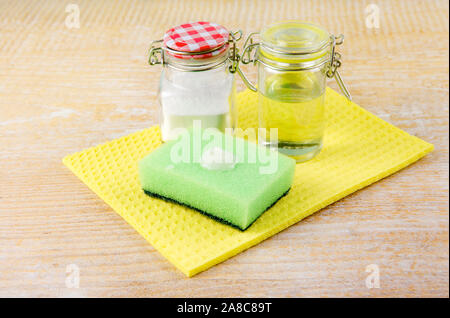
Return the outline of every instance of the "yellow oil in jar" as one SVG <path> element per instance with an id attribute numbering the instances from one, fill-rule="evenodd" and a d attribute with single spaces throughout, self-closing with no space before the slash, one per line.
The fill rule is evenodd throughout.
<path id="1" fill-rule="evenodd" d="M 261 128 L 265 128 L 266 134 L 261 138 L 260 142 L 265 145 L 272 146 L 276 143 L 279 151 L 294 158 L 299 162 L 308 160 L 313 157 L 321 150 L 324 131 L 325 126 L 324 91 L 325 84 L 320 80 L 320 77 L 310 72 L 297 72 L 293 73 L 276 74 L 267 77 L 264 82 L 264 89 L 260 92 L 258 101 L 259 105 L 259 119 Z M 270 133 L 270 128 L 277 128 L 277 141 Z"/>

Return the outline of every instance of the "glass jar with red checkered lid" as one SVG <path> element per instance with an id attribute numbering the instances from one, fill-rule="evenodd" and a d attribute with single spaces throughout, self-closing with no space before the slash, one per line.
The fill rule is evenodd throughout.
<path id="1" fill-rule="evenodd" d="M 235 91 L 235 74 L 239 58 L 237 52 L 236 43 L 242 36 L 242 31 L 231 32 L 219 24 L 208 22 L 195 22 L 180 25 L 167 30 L 162 40 L 153 41 L 150 50 L 149 65 L 163 64 L 158 94 L 161 135 L 162 141 L 174 140 L 180 132 L 179 128 L 189 129 L 195 125 L 202 128 L 216 128 L 222 131 L 236 126 Z"/>

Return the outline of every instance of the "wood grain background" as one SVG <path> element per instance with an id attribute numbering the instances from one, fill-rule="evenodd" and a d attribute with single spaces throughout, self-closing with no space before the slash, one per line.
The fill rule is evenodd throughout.
<path id="1" fill-rule="evenodd" d="M 449 169 L 448 143 L 449 69 L 449 6 L 447 1 L 143 1 L 0 1 L 0 296 L 139 296 L 354 296 L 358 297 L 383 296 L 449 297 Z M 233 29 L 241 28 L 248 34 L 271 22 L 285 19 L 301 19 L 321 24 L 333 33 L 345 33 L 346 42 L 340 50 L 344 58 L 342 74 L 357 103 L 385 120 L 435 145 L 435 151 L 415 164 L 334 204 L 245 252 L 191 279 L 184 277 L 113 211 L 62 165 L 61 158 L 65 155 L 153 125 L 156 119 L 156 89 L 161 68 L 146 65 L 146 54 L 151 40 L 160 38 L 168 27 L 188 21 L 211 20 Z M 80 29 L 65 26 L 66 7 L 70 3 L 77 4 L 80 10 Z M 366 6 L 372 2 L 380 9 L 380 25 L 379 29 L 366 27 Z M 366 288 L 366 265 L 377 264 L 380 270 L 380 288 Z M 66 288 L 67 268 L 74 263 L 80 270 L 80 288 Z M 248 71 L 253 77 L 256 71 L 249 67 Z"/>

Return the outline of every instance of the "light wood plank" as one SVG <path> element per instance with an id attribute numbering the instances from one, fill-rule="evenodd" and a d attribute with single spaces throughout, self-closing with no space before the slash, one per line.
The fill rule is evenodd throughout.
<path id="1" fill-rule="evenodd" d="M 0 296 L 228 296 L 438 296 L 449 297 L 448 136 L 449 75 L 448 1 L 376 1 L 380 9 L 380 29 L 368 29 L 365 25 L 365 9 L 369 1 L 76 1 L 80 9 L 80 29 L 68 29 L 64 22 L 66 1 L 0 1 Z M 215 21 L 233 29 L 241 28 L 247 32 L 258 30 L 267 23 L 284 19 L 302 19 L 321 24 L 334 33 L 344 32 L 347 40 L 341 50 L 344 58 L 342 73 L 357 103 L 391 123 L 436 145 L 434 152 L 410 167 L 340 201 L 241 254 L 191 279 L 185 278 L 116 214 L 62 165 L 61 158 L 65 155 L 153 125 L 156 119 L 156 90 L 160 69 L 145 64 L 149 41 L 160 38 L 166 28 L 177 24 L 199 19 Z M 380 269 L 380 289 L 367 289 L 365 267 L 376 263 Z M 66 267 L 74 263 L 80 268 L 80 289 L 66 288 Z M 246 68 L 254 77 L 255 69 Z"/>

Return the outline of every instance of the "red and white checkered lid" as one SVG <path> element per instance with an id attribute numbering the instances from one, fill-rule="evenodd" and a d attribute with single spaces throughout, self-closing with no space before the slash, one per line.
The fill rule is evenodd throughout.
<path id="1" fill-rule="evenodd" d="M 228 43 L 229 31 L 222 26 L 215 23 L 207 22 L 194 22 L 180 25 L 170 29 L 165 34 L 163 40 L 166 47 L 173 50 L 185 52 L 202 52 L 221 48 L 217 50 L 209 53 L 192 55 L 184 55 L 167 52 L 171 55 L 178 58 L 189 59 L 203 59 L 218 55 L 227 50 L 229 45 Z"/>

